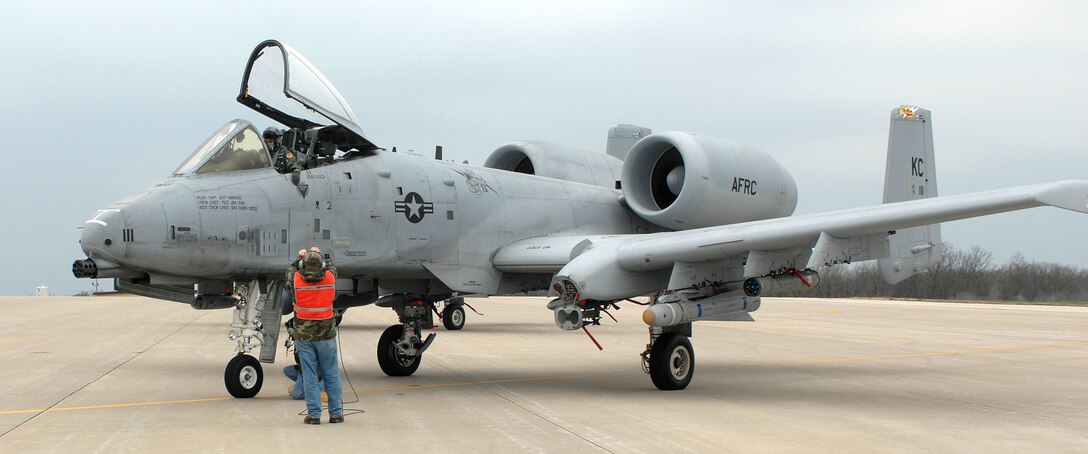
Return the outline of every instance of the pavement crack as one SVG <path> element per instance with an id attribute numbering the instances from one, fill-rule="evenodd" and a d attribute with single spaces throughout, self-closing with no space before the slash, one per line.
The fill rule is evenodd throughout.
<path id="1" fill-rule="evenodd" d="M 605 452 L 614 454 L 614 452 L 598 443 L 583 436 L 575 432 L 547 417 L 491 389 L 481 386 L 484 389 L 496 396 L 510 403 L 528 413 L 552 425 L 558 429 L 582 440 L 596 447 Z"/>

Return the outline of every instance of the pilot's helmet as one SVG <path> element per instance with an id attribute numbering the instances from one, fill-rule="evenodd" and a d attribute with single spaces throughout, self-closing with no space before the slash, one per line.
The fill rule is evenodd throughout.
<path id="1" fill-rule="evenodd" d="M 282 133 L 278 128 L 272 127 L 268 127 L 263 131 L 262 137 L 267 141 L 271 140 L 273 141 L 277 140 L 281 137 Z"/>
<path id="2" fill-rule="evenodd" d="M 323 267 L 323 262 L 322 257 L 319 253 L 310 251 L 312 252 L 307 252 L 303 258 L 302 263 L 304 269 L 319 269 Z"/>

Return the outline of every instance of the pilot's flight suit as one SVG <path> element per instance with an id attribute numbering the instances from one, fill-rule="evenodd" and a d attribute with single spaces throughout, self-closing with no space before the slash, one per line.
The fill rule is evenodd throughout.
<path id="1" fill-rule="evenodd" d="M 276 171 L 282 174 L 290 173 L 302 170 L 300 165 L 298 163 L 295 153 L 283 145 L 276 146 L 274 153 L 273 164 Z"/>

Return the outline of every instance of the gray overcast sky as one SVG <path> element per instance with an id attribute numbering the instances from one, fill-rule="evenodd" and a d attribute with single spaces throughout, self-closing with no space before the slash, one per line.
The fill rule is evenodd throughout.
<path id="1" fill-rule="evenodd" d="M 1088 3 L 1082 1 L 740 2 L 723 1 L 363 2 L 66 2 L 0 0 L 3 22 L 0 32 L 0 115 L 5 133 L 0 148 L 6 160 L 3 238 L 9 258 L 3 262 L 0 295 L 27 295 L 40 283 L 63 295 L 91 289 L 91 281 L 72 278 L 70 264 L 81 255 L 78 229 L 97 209 L 162 180 L 209 134 L 229 119 L 243 117 L 263 126 L 270 122 L 234 101 L 248 52 L 263 39 L 278 38 L 304 53 L 341 90 L 374 143 L 427 153 L 440 143 L 449 158 L 481 164 L 491 150 L 514 139 L 542 139 L 602 151 L 608 127 L 624 121 L 662 130 L 689 130 L 753 145 L 777 157 L 795 177 L 801 192 L 798 214 L 880 203 L 890 108 L 904 102 L 932 109 L 940 193 L 953 194 L 1064 179 L 1088 179 L 1088 32 Z M 943 225 L 943 238 L 961 249 L 977 245 L 993 252 L 999 264 L 1019 250 L 1030 260 L 1088 267 L 1088 216 L 1043 208 Z"/>

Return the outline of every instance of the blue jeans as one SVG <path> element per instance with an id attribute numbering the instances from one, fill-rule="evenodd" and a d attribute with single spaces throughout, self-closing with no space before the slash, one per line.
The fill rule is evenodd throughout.
<path id="1" fill-rule="evenodd" d="M 318 341 L 297 341 L 295 347 L 298 352 L 302 374 L 307 411 L 307 416 L 311 418 L 319 418 L 321 414 L 321 400 L 320 395 L 322 387 L 317 378 L 318 370 L 324 377 L 324 390 L 328 396 L 329 416 L 339 416 L 343 415 L 342 386 L 339 375 L 336 338 Z"/>
<path id="2" fill-rule="evenodd" d="M 291 399 L 298 400 L 303 400 L 305 388 L 303 375 L 298 371 L 296 371 L 295 366 L 291 365 L 292 366 L 286 366 L 283 371 L 286 377 L 290 380 L 294 381 L 295 385 L 294 388 L 290 394 Z M 322 380 L 318 380 L 318 385 L 319 389 L 323 389 L 324 385 Z"/>

